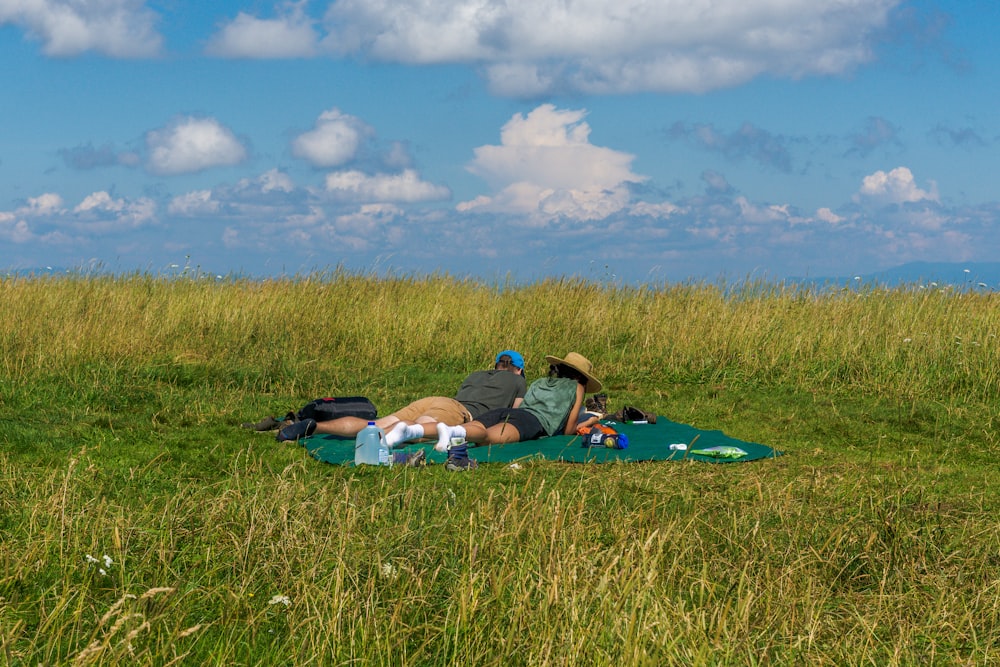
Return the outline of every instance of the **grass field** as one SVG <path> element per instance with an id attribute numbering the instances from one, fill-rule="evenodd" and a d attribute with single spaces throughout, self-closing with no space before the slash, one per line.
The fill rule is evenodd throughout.
<path id="1" fill-rule="evenodd" d="M 0 637 L 1 659 L 12 665 L 170 664 L 463 665 L 1000 665 L 1000 445 L 997 438 L 1000 296 L 932 289 L 815 292 L 755 284 L 731 292 L 705 284 L 633 288 L 560 279 L 525 285 L 491 285 L 443 276 L 381 278 L 337 272 L 291 280 L 253 281 L 127 276 L 0 279 Z M 747 464 L 668 463 L 576 465 L 539 461 L 452 473 L 437 465 L 423 469 L 334 467 L 311 460 L 302 448 L 238 428 L 240 423 L 293 409 L 315 396 L 366 394 L 384 414 L 420 395 L 453 393 L 460 380 L 508 346 L 525 353 L 529 381 L 545 373 L 544 355 L 580 351 L 593 361 L 614 406 L 629 403 L 686 423 L 773 446 L 788 455 Z"/>

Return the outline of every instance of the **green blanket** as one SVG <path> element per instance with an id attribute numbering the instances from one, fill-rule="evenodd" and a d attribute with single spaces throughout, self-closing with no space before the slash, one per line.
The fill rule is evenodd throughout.
<path id="1" fill-rule="evenodd" d="M 693 460 L 709 462 L 742 462 L 779 456 L 783 453 L 764 445 L 734 439 L 717 430 L 701 430 L 688 425 L 677 423 L 660 416 L 655 424 L 624 424 L 616 422 L 604 422 L 628 437 L 629 443 L 626 449 L 590 448 L 581 446 L 582 440 L 579 436 L 556 436 L 512 444 L 475 447 L 469 449 L 470 456 L 480 462 L 512 462 L 527 459 L 539 459 L 583 463 L 628 462 L 666 460 Z M 299 441 L 314 458 L 327 463 L 340 464 L 353 463 L 353 440 L 329 435 L 315 435 Z M 432 442 L 409 444 L 408 451 L 426 448 L 428 462 L 444 462 L 447 455 L 433 451 Z M 718 449 L 737 447 L 728 458 Z M 671 444 L 685 444 L 688 450 L 671 449 Z"/>

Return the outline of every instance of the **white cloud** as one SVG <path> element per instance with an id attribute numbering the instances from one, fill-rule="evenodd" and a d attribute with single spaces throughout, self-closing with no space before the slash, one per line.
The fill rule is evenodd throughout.
<path id="1" fill-rule="evenodd" d="M 489 145 L 476 148 L 474 160 L 468 165 L 469 171 L 484 178 L 497 193 L 491 196 L 481 196 L 458 205 L 458 211 L 478 210 L 528 215 L 537 218 L 563 217 L 580 220 L 600 219 L 621 210 L 629 204 L 630 196 L 627 184 L 646 180 L 630 170 L 633 155 L 590 144 L 590 126 L 582 120 L 586 112 L 577 110 L 560 110 L 547 104 L 538 107 L 525 116 L 516 113 L 501 129 L 501 145 Z"/>
<path id="2" fill-rule="evenodd" d="M 755 225 L 766 225 L 779 222 L 792 224 L 803 222 L 803 218 L 793 215 L 788 204 L 777 205 L 773 204 L 767 205 L 756 204 L 743 196 L 737 196 L 734 201 L 739 211 L 739 220 L 744 223 Z"/>
<path id="3" fill-rule="evenodd" d="M 634 216 L 646 216 L 665 219 L 675 214 L 683 212 L 683 209 L 669 202 L 654 203 L 644 202 L 637 202 L 628 208 L 629 215 Z"/>
<path id="4" fill-rule="evenodd" d="M 270 169 L 255 180 L 262 193 L 279 192 L 287 193 L 294 191 L 294 185 L 290 177 L 286 174 L 276 169 Z"/>
<path id="5" fill-rule="evenodd" d="M 362 206 L 356 211 L 336 217 L 333 227 L 338 233 L 344 234 L 363 235 L 376 232 L 386 224 L 404 215 L 405 211 L 392 204 L 367 204 Z"/>
<path id="6" fill-rule="evenodd" d="M 411 203 L 447 199 L 451 194 L 448 188 L 423 181 L 413 169 L 407 169 L 397 174 L 378 174 L 371 176 L 356 170 L 337 171 L 327 175 L 325 182 L 327 192 L 332 194 L 338 199 L 350 201 L 379 202 L 407 202 Z"/>
<path id="7" fill-rule="evenodd" d="M 156 207 L 155 202 L 147 198 L 141 198 L 134 200 L 127 200 L 123 198 L 114 199 L 105 191 L 99 191 L 87 196 L 84 200 L 73 209 L 77 222 L 82 223 L 89 231 L 111 231 L 124 227 L 138 227 L 155 219 Z"/>
<path id="8" fill-rule="evenodd" d="M 34 239 L 34 235 L 31 231 L 27 222 L 23 220 L 18 220 L 11 228 L 7 235 L 10 241 L 17 243 L 25 243 Z"/>
<path id="9" fill-rule="evenodd" d="M 247 150 L 230 130 L 212 118 L 184 117 L 162 129 L 150 131 L 146 136 L 146 142 L 149 153 L 147 165 L 151 172 L 166 175 L 172 175 L 199 171 L 213 167 L 234 165 L 246 160 Z"/>
<path id="10" fill-rule="evenodd" d="M 260 19 L 243 12 L 221 29 L 211 40 L 206 50 L 211 55 L 230 58 L 293 58 L 310 57 L 317 53 L 318 35 L 310 18 L 306 16 L 300 2 L 286 6 L 285 13 L 273 19 Z"/>
<path id="11" fill-rule="evenodd" d="M 44 52 L 51 56 L 72 56 L 93 50 L 113 57 L 147 57 L 157 55 L 162 48 L 162 38 L 155 30 L 157 15 L 146 7 L 143 0 L 103 0 L 86 2 L 78 0 L 0 0 L 0 25 L 12 24 L 26 31 L 29 36 L 42 42 Z"/>
<path id="12" fill-rule="evenodd" d="M 594 93 L 703 91 L 740 84 L 760 75 L 791 77 L 845 73 L 872 58 L 869 42 L 873 33 L 886 26 L 890 11 L 904 0 L 657 0 L 586 0 L 569 4 L 561 0 L 508 0 L 502 3 L 483 0 L 338 0 L 329 6 L 324 22 L 329 33 L 323 41 L 324 49 L 339 55 L 361 54 L 380 60 L 409 63 L 482 63 L 495 92 L 523 96 L 566 90 Z"/>
<path id="13" fill-rule="evenodd" d="M 937 186 L 932 182 L 929 190 L 923 190 L 916 185 L 912 172 L 907 167 L 898 167 L 888 172 L 879 170 L 865 177 L 858 193 L 855 197 L 855 201 L 870 201 L 877 204 L 900 204 L 908 202 L 930 201 L 938 202 Z"/>
<path id="14" fill-rule="evenodd" d="M 304 133 L 295 138 L 292 143 L 292 151 L 295 156 L 304 159 L 314 166 L 327 168 L 343 165 L 355 157 L 364 140 L 373 134 L 373 130 L 359 118 L 343 113 L 337 107 L 322 113 L 317 120 L 314 129 Z"/>
<path id="15" fill-rule="evenodd" d="M 45 245 L 82 245 L 90 241 L 93 236 L 141 227 L 156 220 L 156 203 L 147 197 L 130 200 L 123 198 L 113 198 L 107 191 L 98 191 L 87 196 L 76 206 L 71 209 L 66 208 L 62 197 L 54 193 L 46 193 L 27 200 L 25 205 L 10 212 L 0 212 L 0 237 L 19 243 L 30 241 Z"/>
<path id="16" fill-rule="evenodd" d="M 817 210 L 816 214 L 816 218 L 821 221 L 834 225 L 842 222 L 846 219 L 836 214 L 828 207 L 824 207 Z"/>
<path id="17" fill-rule="evenodd" d="M 280 219 L 290 214 L 305 195 L 304 191 L 297 191 L 290 177 L 277 169 L 271 169 L 256 177 L 240 179 L 235 186 L 221 185 L 213 189 L 203 189 L 192 191 L 173 197 L 168 206 L 168 213 L 183 217 L 213 216 L 242 217 L 246 219 Z"/>
<path id="18" fill-rule="evenodd" d="M 83 201 L 74 208 L 74 213 L 81 213 L 96 210 L 119 212 L 125 207 L 125 202 L 121 199 L 116 200 L 111 198 L 110 194 L 105 191 L 99 191 L 87 196 Z"/>
<path id="19" fill-rule="evenodd" d="M 45 193 L 37 197 L 28 199 L 25 205 L 18 208 L 13 211 L 0 212 L 0 239 L 5 239 L 11 242 L 21 244 L 31 241 L 45 241 L 33 229 L 29 220 L 63 216 L 65 212 L 62 197 L 54 193 Z"/>
<path id="20" fill-rule="evenodd" d="M 28 216 L 38 216 L 59 214 L 63 212 L 63 200 L 61 196 L 55 193 L 45 193 L 37 197 L 28 199 L 26 206 L 20 208 L 15 212 L 19 215 Z"/>
<path id="21" fill-rule="evenodd" d="M 220 209 L 220 203 L 214 199 L 211 190 L 200 190 L 190 192 L 174 197 L 168 205 L 168 213 L 172 215 L 177 215 L 185 217 L 217 213 Z"/>

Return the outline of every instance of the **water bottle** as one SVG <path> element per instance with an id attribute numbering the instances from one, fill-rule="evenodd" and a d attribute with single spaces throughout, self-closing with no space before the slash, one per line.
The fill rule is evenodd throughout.
<path id="1" fill-rule="evenodd" d="M 376 426 L 374 421 L 370 421 L 356 436 L 355 449 L 355 465 L 392 465 L 392 457 L 388 446 L 385 442 L 384 432 Z"/>

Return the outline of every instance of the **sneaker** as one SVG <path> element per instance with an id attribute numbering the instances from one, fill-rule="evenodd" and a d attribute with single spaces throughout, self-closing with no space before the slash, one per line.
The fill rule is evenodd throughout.
<path id="1" fill-rule="evenodd" d="M 463 471 L 472 469 L 478 466 L 476 461 L 468 456 L 468 446 L 464 442 L 461 444 L 453 444 L 448 450 L 449 455 L 445 465 L 446 469 L 450 471 Z"/>
<path id="2" fill-rule="evenodd" d="M 276 430 L 280 428 L 283 423 L 272 416 L 268 416 L 258 422 L 254 423 L 249 422 L 243 423 L 240 426 L 245 429 L 261 432 Z"/>
<path id="3" fill-rule="evenodd" d="M 426 452 L 422 448 L 414 452 L 409 452 L 399 451 L 393 452 L 393 465 L 403 465 L 407 467 L 422 467 L 426 465 Z"/>
<path id="4" fill-rule="evenodd" d="M 461 458 L 449 456 L 445 464 L 446 469 L 450 471 L 464 471 L 476 468 L 478 465 L 477 461 L 467 456 Z"/>
<path id="5" fill-rule="evenodd" d="M 317 422 L 313 419 L 306 419 L 291 424 L 280 429 L 276 437 L 279 442 L 294 441 L 309 436 L 315 432 Z"/>
<path id="6" fill-rule="evenodd" d="M 607 394 L 596 394 L 592 397 L 586 399 L 585 404 L 586 411 L 597 413 L 603 415 L 607 413 L 607 403 L 608 399 Z"/>

